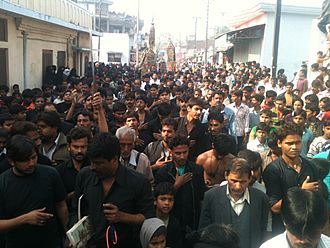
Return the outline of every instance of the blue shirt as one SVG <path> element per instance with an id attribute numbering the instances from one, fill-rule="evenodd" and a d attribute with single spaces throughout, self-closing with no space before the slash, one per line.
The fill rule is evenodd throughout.
<path id="1" fill-rule="evenodd" d="M 312 131 L 309 129 L 305 128 L 304 132 L 302 136 L 302 146 L 301 150 L 300 155 L 305 158 L 307 157 L 307 152 L 308 154 L 309 147 L 314 138 Z"/>
<path id="2" fill-rule="evenodd" d="M 235 136 L 236 136 L 235 125 L 234 127 L 235 118 L 235 114 L 233 110 L 225 106 L 222 112 L 221 112 L 224 116 L 227 121 L 225 125 L 225 127 L 229 130 L 229 134 Z M 209 110 L 210 109 L 208 109 L 204 111 L 201 122 L 204 124 L 208 122 Z"/>

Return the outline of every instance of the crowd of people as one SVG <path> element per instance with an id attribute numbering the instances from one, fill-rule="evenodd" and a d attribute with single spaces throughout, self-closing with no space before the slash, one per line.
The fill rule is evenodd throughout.
<path id="1" fill-rule="evenodd" d="M 176 72 L 151 72 L 142 76 L 135 68 L 125 65 L 107 65 L 97 62 L 82 78 L 67 70 L 59 77 L 49 76 L 41 88 L 25 89 L 21 91 L 17 84 L 11 88 L 0 85 L 0 247 L 14 248 L 21 247 L 42 247 L 57 248 L 70 246 L 66 233 L 78 220 L 78 212 L 89 218 L 93 231 L 90 240 L 82 239 L 78 247 L 171 248 L 213 247 L 236 248 L 308 247 L 313 248 L 330 247 L 330 238 L 323 234 L 330 234 L 329 218 L 330 198 L 330 70 L 317 63 L 307 67 L 304 63 L 291 80 L 281 68 L 275 77 L 270 75 L 270 69 L 255 62 L 221 65 L 200 65 L 182 64 Z"/>

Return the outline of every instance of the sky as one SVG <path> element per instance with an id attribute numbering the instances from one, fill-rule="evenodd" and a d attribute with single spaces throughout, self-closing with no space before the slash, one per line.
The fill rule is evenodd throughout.
<path id="1" fill-rule="evenodd" d="M 194 35 L 195 31 L 195 19 L 197 16 L 197 39 L 205 39 L 207 3 L 209 1 L 209 25 L 208 32 L 210 37 L 214 32 L 216 26 L 222 26 L 225 22 L 225 18 L 223 17 L 223 13 L 239 13 L 239 9 L 245 9 L 253 6 L 261 0 L 113 0 L 113 4 L 110 8 L 114 11 L 125 12 L 131 15 L 137 15 L 138 1 L 140 2 L 140 19 L 144 19 L 144 27 L 143 32 L 148 32 L 153 18 L 154 19 L 156 34 L 156 39 L 161 35 L 159 34 L 169 33 L 171 37 L 182 40 L 186 38 L 187 35 Z M 321 7 L 323 0 L 282 0 L 282 4 L 293 5 L 317 6 Z M 261 2 L 276 2 L 276 0 L 264 0 Z"/>

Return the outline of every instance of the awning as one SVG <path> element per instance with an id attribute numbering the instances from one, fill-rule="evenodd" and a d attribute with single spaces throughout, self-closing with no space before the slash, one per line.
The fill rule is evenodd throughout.
<path id="1" fill-rule="evenodd" d="M 228 32 L 227 35 L 227 41 L 234 43 L 235 41 L 247 39 L 258 39 L 263 38 L 265 26 L 265 24 L 261 24 L 261 25 L 254 26 L 246 28 L 236 30 Z"/>

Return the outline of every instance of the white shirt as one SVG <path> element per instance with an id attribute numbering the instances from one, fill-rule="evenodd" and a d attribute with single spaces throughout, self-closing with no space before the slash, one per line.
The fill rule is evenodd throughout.
<path id="1" fill-rule="evenodd" d="M 260 246 L 260 248 L 290 248 L 286 236 L 287 233 L 285 232 L 281 234 L 276 236 L 273 238 L 265 242 L 265 243 Z M 320 241 L 317 247 L 318 248 L 329 248 L 330 246 L 330 238 L 324 235 L 321 235 Z"/>
<path id="2" fill-rule="evenodd" d="M 318 94 L 319 99 L 322 99 L 324 97 L 330 97 L 330 91 L 326 89 L 326 90 L 323 91 Z"/>
<path id="3" fill-rule="evenodd" d="M 53 154 L 55 151 L 59 140 L 60 134 L 60 132 L 54 142 L 54 143 L 48 150 L 47 152 L 44 147 L 42 148 L 43 154 L 44 155 L 50 159 L 52 161 Z"/>
<path id="4" fill-rule="evenodd" d="M 128 162 L 125 162 L 121 155 L 119 159 L 120 164 L 136 171 L 144 175 L 148 178 L 151 183 L 153 183 L 154 179 L 150 165 L 150 162 L 147 156 L 143 153 L 141 153 L 133 149 L 131 152 Z M 138 155 L 139 153 L 139 157 L 138 159 Z"/>
<path id="5" fill-rule="evenodd" d="M 237 201 L 235 201 L 232 197 L 229 192 L 229 188 L 227 184 L 227 189 L 226 194 L 230 201 L 232 207 L 236 214 L 239 216 L 242 211 L 244 207 L 246 201 L 249 205 L 250 204 L 250 200 L 249 191 L 247 188 L 245 191 L 242 198 L 241 198 Z"/>
<path id="6" fill-rule="evenodd" d="M 270 149 L 268 145 L 266 144 L 261 144 L 259 140 L 257 139 L 259 138 L 255 138 L 255 139 L 249 142 L 248 141 L 247 148 L 249 150 L 254 151 L 259 153 L 264 152 L 268 152 Z"/>
<path id="7" fill-rule="evenodd" d="M 6 148 L 5 148 L 0 152 L 0 156 L 4 154 L 5 155 L 6 155 L 6 151 L 7 153 Z"/>
<path id="8" fill-rule="evenodd" d="M 153 84 L 155 84 L 160 85 L 160 81 L 158 78 L 155 82 L 155 80 L 151 78 L 150 81 L 150 85 Z"/>
<path id="9" fill-rule="evenodd" d="M 244 134 L 249 132 L 250 131 L 249 124 L 249 118 L 250 110 L 248 106 L 242 103 L 237 107 L 235 103 L 232 103 L 228 105 L 228 108 L 232 109 L 234 111 L 235 115 L 236 119 L 235 117 L 236 136 L 244 136 Z"/>

